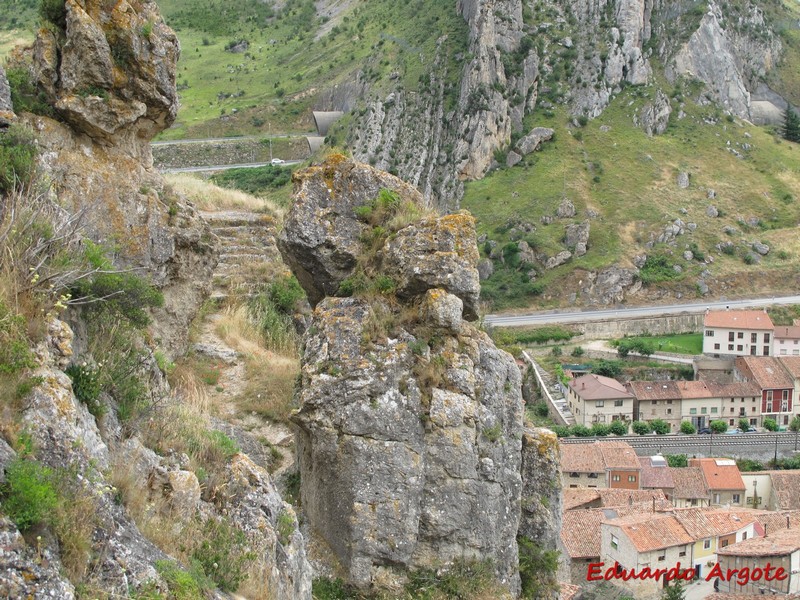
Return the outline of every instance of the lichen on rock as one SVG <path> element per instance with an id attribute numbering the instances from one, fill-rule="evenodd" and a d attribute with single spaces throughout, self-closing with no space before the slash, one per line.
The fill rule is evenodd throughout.
<path id="1" fill-rule="evenodd" d="M 519 369 L 511 356 L 495 347 L 488 336 L 463 318 L 474 316 L 478 293 L 477 250 L 473 218 L 465 214 L 430 217 L 405 225 L 385 237 L 364 239 L 356 213 L 363 216 L 381 187 L 404 191 L 399 180 L 353 161 L 337 159 L 297 175 L 296 200 L 282 233 L 281 250 L 303 284 L 319 298 L 326 288 L 336 290 L 335 280 L 360 268 L 366 280 L 361 292 L 349 297 L 320 297 L 304 343 L 299 391 L 300 408 L 295 415 L 303 508 L 309 521 L 336 555 L 351 584 L 369 588 L 377 579 L 401 581 L 409 570 L 447 567 L 457 560 L 491 560 L 500 586 L 515 595 L 519 590 L 516 538 L 520 512 L 522 415 Z M 348 255 L 348 268 L 333 278 L 325 258 Z M 331 215 L 347 219 L 341 229 L 331 228 Z M 324 175 L 336 185 L 307 184 Z M 325 231 L 324 238 L 304 235 L 307 231 Z M 374 286 L 388 277 L 393 286 Z M 293 243 L 301 238 L 315 243 Z"/>

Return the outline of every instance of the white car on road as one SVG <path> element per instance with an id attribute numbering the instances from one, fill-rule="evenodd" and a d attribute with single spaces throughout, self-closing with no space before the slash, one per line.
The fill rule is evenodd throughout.
<path id="1" fill-rule="evenodd" d="M 278 158 L 274 158 L 271 160 L 271 164 L 274 165 L 278 165 L 283 164 L 286 162 L 282 159 Z"/>

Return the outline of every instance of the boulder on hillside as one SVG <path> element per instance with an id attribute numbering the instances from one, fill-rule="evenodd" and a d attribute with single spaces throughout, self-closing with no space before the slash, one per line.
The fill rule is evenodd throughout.
<path id="1" fill-rule="evenodd" d="M 573 250 L 575 256 L 583 256 L 587 251 L 590 232 L 590 221 L 585 221 L 581 223 L 575 223 L 567 225 L 565 235 L 565 244 L 568 248 Z"/>
<path id="2" fill-rule="evenodd" d="M 11 100 L 11 93 L 9 83 L 4 69 L 2 65 L 0 65 L 0 129 L 6 128 L 15 117 Z"/>
<path id="3" fill-rule="evenodd" d="M 634 125 L 643 129 L 648 136 L 659 135 L 666 131 L 672 110 L 669 99 L 665 93 L 659 89 L 656 93 L 654 101 L 643 106 L 638 116 L 634 118 Z"/>
<path id="4" fill-rule="evenodd" d="M 551 139 L 555 133 L 553 129 L 541 127 L 535 127 L 525 136 L 518 141 L 515 147 L 523 156 L 529 154 L 537 149 L 542 143 Z"/>

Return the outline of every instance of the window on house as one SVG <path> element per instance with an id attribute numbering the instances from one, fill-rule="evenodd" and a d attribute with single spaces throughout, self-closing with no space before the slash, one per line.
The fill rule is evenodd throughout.
<path id="1" fill-rule="evenodd" d="M 679 557 L 685 557 L 686 555 L 686 551 L 683 551 L 679 552 Z"/>
<path id="2" fill-rule="evenodd" d="M 705 332 L 705 336 L 708 337 L 713 337 L 714 335 L 714 330 L 706 330 Z"/>
<path id="3" fill-rule="evenodd" d="M 764 336 L 764 344 L 769 343 L 770 339 L 770 335 L 769 333 L 765 333 Z"/>
<path id="4" fill-rule="evenodd" d="M 730 407 L 730 413 L 734 413 L 735 412 L 735 408 L 734 407 Z"/>
<path id="5" fill-rule="evenodd" d="M 765 345 L 763 348 L 763 355 L 765 356 L 769 356 L 770 352 L 770 347 Z"/>
<path id="6" fill-rule="evenodd" d="M 665 554 L 663 555 L 658 556 L 658 561 L 661 562 L 665 560 Z"/>
<path id="7" fill-rule="evenodd" d="M 631 475 L 627 477 L 629 482 L 634 483 L 636 482 L 636 477 L 635 475 Z"/>
<path id="8" fill-rule="evenodd" d="M 714 493 L 713 496 L 713 503 L 716 504 L 720 504 L 720 494 L 718 493 Z"/>
<path id="9" fill-rule="evenodd" d="M 750 338 L 751 343 L 757 343 L 757 334 L 755 333 L 751 333 L 751 340 Z"/>
<path id="10" fill-rule="evenodd" d="M 773 390 L 767 390 L 766 394 L 766 398 L 768 402 L 771 402 L 773 398 Z"/>
<path id="11" fill-rule="evenodd" d="M 748 534 L 747 531 L 744 531 L 742 535 L 742 540 L 746 540 L 748 538 Z"/>
<path id="12" fill-rule="evenodd" d="M 594 479 L 596 479 L 598 476 L 598 474 L 596 473 L 589 473 L 588 477 Z"/>
<path id="13" fill-rule="evenodd" d="M 717 407 L 711 407 L 710 411 L 712 414 L 716 414 L 718 411 Z"/>
<path id="14" fill-rule="evenodd" d="M 579 473 L 575 472 L 570 473 L 570 475 L 571 478 L 575 478 L 579 477 Z"/>
<path id="15" fill-rule="evenodd" d="M 781 348 L 780 351 L 780 355 L 787 355 L 787 349 L 783 348 Z"/>
<path id="16" fill-rule="evenodd" d="M 737 332 L 737 338 L 739 339 L 743 339 L 744 337 L 744 332 Z"/>
<path id="17" fill-rule="evenodd" d="M 621 481 L 620 480 L 620 476 L 618 475 L 613 475 L 612 477 L 612 481 L 617 482 Z"/>
<path id="18" fill-rule="evenodd" d="M 697 408 L 690 408 L 690 414 L 692 415 L 696 415 L 697 413 Z"/>
<path id="19" fill-rule="evenodd" d="M 698 502 L 697 499 L 691 499 L 690 504 L 692 506 L 697 506 Z"/>
<path id="20" fill-rule="evenodd" d="M 623 406 L 624 402 L 622 399 L 619 399 L 614 401 L 614 405 L 615 407 L 619 407 Z"/>
<path id="21" fill-rule="evenodd" d="M 672 413 L 672 409 L 670 408 L 668 408 L 667 411 L 666 411 L 668 415 L 671 415 Z"/>
<path id="22" fill-rule="evenodd" d="M 766 412 L 768 413 L 772 413 L 773 411 L 773 405 L 771 400 L 769 400 L 766 404 Z"/>
<path id="23" fill-rule="evenodd" d="M 735 337 L 734 332 L 729 332 L 728 339 L 729 342 L 733 342 Z"/>
<path id="24" fill-rule="evenodd" d="M 720 539 L 720 547 L 724 548 L 725 547 L 729 544 L 729 541 L 727 540 L 722 539 L 721 541 Z"/>
<path id="25" fill-rule="evenodd" d="M 618 549 L 618 539 L 616 536 L 612 535 L 611 538 L 611 547 L 615 549 Z"/>
<path id="26" fill-rule="evenodd" d="M 781 412 L 787 412 L 788 410 L 788 403 L 787 401 L 783 401 L 781 405 Z"/>
<path id="27" fill-rule="evenodd" d="M 734 345 L 732 344 L 728 344 L 728 349 L 729 351 L 733 351 L 734 349 Z"/>
<path id="28" fill-rule="evenodd" d="M 572 488 L 576 488 L 579 487 L 575 484 L 572 484 L 568 487 Z"/>
<path id="29" fill-rule="evenodd" d="M 598 400 L 595 402 L 595 406 L 598 407 L 604 407 L 604 401 L 602 400 Z"/>
<path id="30" fill-rule="evenodd" d="M 740 494 L 733 494 L 732 497 L 732 502 L 735 504 L 739 504 L 740 502 Z"/>
<path id="31" fill-rule="evenodd" d="M 757 355 L 757 348 L 755 345 L 751 345 L 750 348 L 750 355 L 754 355 L 753 356 Z"/>
<path id="32" fill-rule="evenodd" d="M 715 342 L 714 347 L 715 350 L 719 350 L 720 348 L 720 344 Z"/>
<path id="33" fill-rule="evenodd" d="M 701 410 L 701 414 L 705 414 L 707 413 L 707 409 L 706 407 L 702 407 Z"/>
<path id="34" fill-rule="evenodd" d="M 789 390 L 782 390 L 782 400 L 784 401 L 788 401 L 789 397 Z"/>
<path id="35" fill-rule="evenodd" d="M 711 547 L 711 540 L 709 539 L 707 539 L 703 541 L 703 548 L 706 549 L 710 549 Z"/>
<path id="36" fill-rule="evenodd" d="M 789 421 L 789 417 L 788 415 L 784 415 L 783 422 L 784 425 L 788 425 Z"/>
<path id="37" fill-rule="evenodd" d="M 654 409 L 651 410 L 651 415 L 654 416 L 656 415 L 656 410 Z"/>
<path id="38" fill-rule="evenodd" d="M 743 345 L 737 345 L 737 350 L 738 352 L 742 352 L 743 350 Z"/>
<path id="39" fill-rule="evenodd" d="M 671 400 L 667 400 L 666 403 L 669 405 L 673 404 L 673 400 L 669 399 Z"/>
<path id="40" fill-rule="evenodd" d="M 732 426 L 734 425 L 734 419 L 730 419 L 729 421 L 729 425 Z"/>

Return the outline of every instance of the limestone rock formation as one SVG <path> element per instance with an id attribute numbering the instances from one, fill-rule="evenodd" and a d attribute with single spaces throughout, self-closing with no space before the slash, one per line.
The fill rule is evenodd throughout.
<path id="1" fill-rule="evenodd" d="M 361 229 L 354 226 L 320 244 L 304 246 L 289 244 L 303 230 L 316 230 L 334 214 L 343 219 L 360 205 L 371 205 L 369 196 L 356 187 L 370 167 L 336 159 L 298 175 L 298 198 L 287 219 L 280 248 L 311 295 L 322 291 L 315 281 L 330 281 L 330 271 L 314 252 L 352 256 L 365 280 L 366 296 L 326 297 L 318 302 L 304 343 L 299 390 L 300 410 L 295 415 L 303 508 L 310 523 L 334 553 L 351 583 L 367 588 L 375 581 L 401 581 L 406 570 L 445 567 L 460 559 L 492 559 L 500 585 L 515 594 L 519 590 L 516 537 L 519 518 L 522 411 L 519 370 L 511 356 L 496 348 L 488 337 L 463 318 L 477 291 L 477 250 L 472 219 L 465 214 L 428 219 L 398 227 L 375 249 L 359 239 Z M 303 183 L 319 177 L 325 172 L 336 193 Z M 377 171 L 369 178 L 392 189 L 404 189 Z M 315 216 L 318 223 L 301 223 L 300 213 Z M 392 279 L 396 285 L 376 287 Z"/>
<path id="2" fill-rule="evenodd" d="M 516 147 L 524 156 L 536 150 L 543 142 L 551 140 L 555 132 L 551 128 L 535 127 L 525 136 L 517 142 Z"/>
<path id="3" fill-rule="evenodd" d="M 656 93 L 655 100 L 651 103 L 646 104 L 641 110 L 638 117 L 634 119 L 634 124 L 641 127 L 649 136 L 656 134 L 662 134 L 667 128 L 672 110 L 669 99 L 664 92 L 659 89 Z"/>
<path id="4" fill-rule="evenodd" d="M 591 226 L 589 221 L 585 221 L 581 223 L 575 223 L 567 225 L 565 233 L 565 245 L 573 251 L 575 256 L 580 256 L 585 255 L 588 247 Z"/>
<path id="5" fill-rule="evenodd" d="M 0 129 L 7 127 L 14 118 L 15 117 L 11 100 L 11 92 L 4 68 L 0 64 Z"/>
<path id="6" fill-rule="evenodd" d="M 185 349 L 187 325 L 209 290 L 209 276 L 215 264 L 212 236 L 194 208 L 169 190 L 153 166 L 149 140 L 172 123 L 178 108 L 174 74 L 179 51 L 177 39 L 160 17 L 155 1 L 107 3 L 100 0 L 66 0 L 63 30 L 58 24 L 38 30 L 30 67 L 45 97 L 53 105 L 60 120 L 25 114 L 25 121 L 36 133 L 42 167 L 60 201 L 74 213 L 82 212 L 86 234 L 96 242 L 117 245 L 117 267 L 139 269 L 164 292 L 165 306 L 155 311 L 155 329 L 169 355 Z"/>

